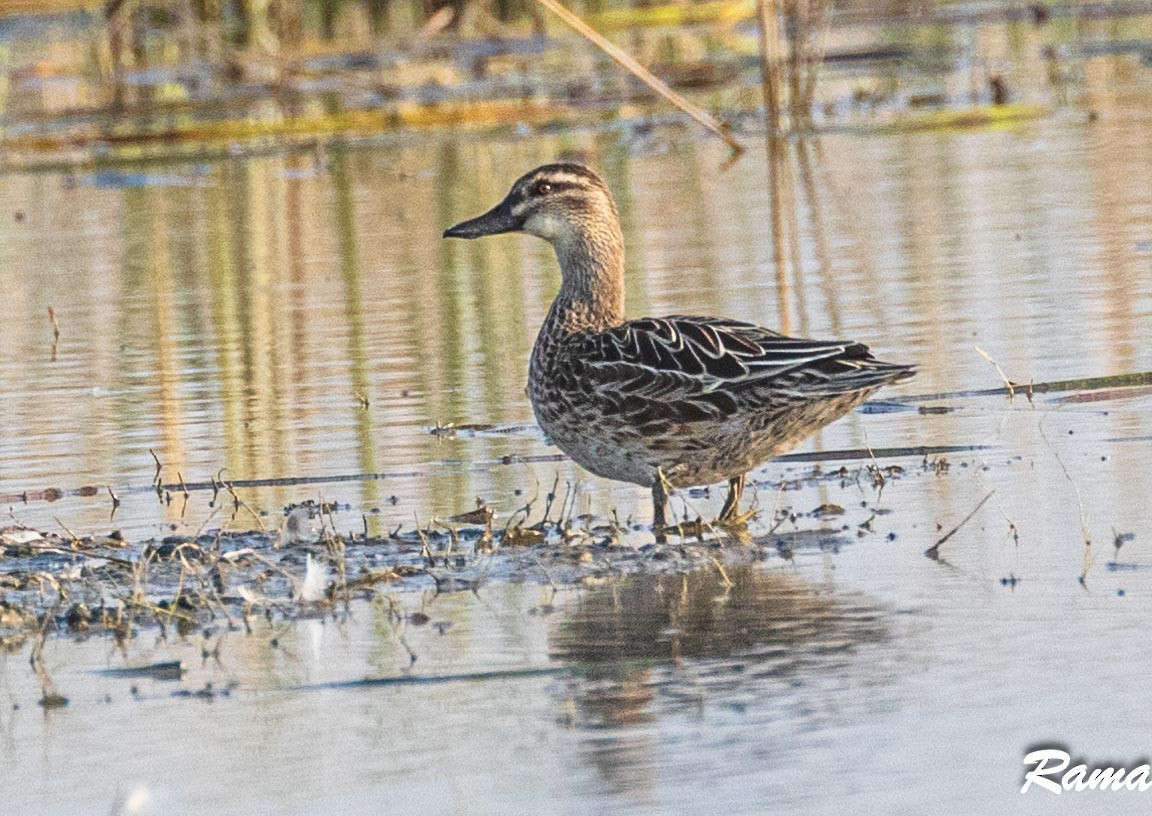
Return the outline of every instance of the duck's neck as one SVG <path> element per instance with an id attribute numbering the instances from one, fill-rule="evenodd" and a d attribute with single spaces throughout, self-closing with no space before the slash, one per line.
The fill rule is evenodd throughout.
<path id="1" fill-rule="evenodd" d="M 580 231 L 553 242 L 562 274 L 562 283 L 548 316 L 545 328 L 554 332 L 601 331 L 624 323 L 624 255 L 623 238 L 617 223 Z"/>

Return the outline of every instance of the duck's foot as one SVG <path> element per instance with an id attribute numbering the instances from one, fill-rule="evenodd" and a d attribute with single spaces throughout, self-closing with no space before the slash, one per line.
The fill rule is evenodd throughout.
<path id="1" fill-rule="evenodd" d="M 668 529 L 666 523 L 665 511 L 668 498 L 667 492 L 662 474 L 657 470 L 656 478 L 652 488 L 652 495 L 654 512 L 652 529 L 658 544 L 667 544 L 667 535 Z"/>
<path id="2" fill-rule="evenodd" d="M 739 504 L 745 484 L 746 474 L 741 475 L 729 479 L 729 491 L 717 520 L 721 524 L 731 523 L 735 519 L 740 518 L 739 511 Z"/>
<path id="3" fill-rule="evenodd" d="M 726 518 L 717 518 L 714 524 L 715 527 L 739 539 L 746 538 L 748 533 L 748 523 L 758 517 L 759 511 L 754 509 L 750 509 L 743 513 L 735 513 Z"/>
<path id="4" fill-rule="evenodd" d="M 666 535 L 674 535 L 682 539 L 696 539 L 702 542 L 711 525 L 699 517 L 693 521 L 685 520 L 679 523 L 662 527 L 660 533 Z M 662 541 L 658 533 L 657 539 L 658 543 L 667 543 L 666 538 Z"/>

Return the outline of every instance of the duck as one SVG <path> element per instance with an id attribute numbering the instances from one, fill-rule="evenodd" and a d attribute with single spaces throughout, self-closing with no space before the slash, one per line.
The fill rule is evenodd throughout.
<path id="1" fill-rule="evenodd" d="M 625 244 L 612 192 L 598 173 L 583 164 L 562 162 L 543 165 L 519 177 L 503 200 L 488 212 L 445 229 L 443 237 L 469 239 L 520 232 L 546 240 L 554 249 L 560 269 L 560 288 L 541 326 L 528 363 L 527 393 L 539 426 L 554 446 L 594 475 L 651 489 L 656 541 L 666 542 L 666 510 L 671 490 L 727 482 L 728 492 L 717 521 L 728 524 L 740 519 L 739 505 L 749 472 L 860 405 L 881 387 L 908 380 L 916 367 L 877 360 L 863 343 L 790 337 L 758 325 L 720 317 L 681 315 L 628 319 L 625 314 Z"/>

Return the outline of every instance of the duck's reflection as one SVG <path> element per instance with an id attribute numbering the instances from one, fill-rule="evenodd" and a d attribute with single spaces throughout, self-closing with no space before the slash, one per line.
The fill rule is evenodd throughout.
<path id="1" fill-rule="evenodd" d="M 655 784 L 655 744 L 658 732 L 653 723 L 663 715 L 704 716 L 710 707 L 737 712 L 792 694 L 816 676 L 823 685 L 830 675 L 851 673 L 855 646 L 884 638 L 882 614 L 859 599 L 813 585 L 798 576 L 747 565 L 677 574 L 629 576 L 588 592 L 575 612 L 559 623 L 550 636 L 551 656 L 579 667 L 562 704 L 561 720 L 587 733 L 588 758 L 609 790 L 643 800 Z"/>

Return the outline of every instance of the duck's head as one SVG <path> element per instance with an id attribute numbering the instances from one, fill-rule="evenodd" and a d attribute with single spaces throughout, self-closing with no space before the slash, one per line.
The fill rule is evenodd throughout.
<path id="1" fill-rule="evenodd" d="M 618 215 L 608 188 L 597 174 L 583 165 L 572 163 L 560 163 L 541 166 L 519 178 L 503 201 L 487 213 L 453 226 L 444 232 L 444 237 L 473 238 L 511 232 L 523 232 L 543 238 L 558 248 L 590 238 L 598 232 L 618 233 Z"/>

